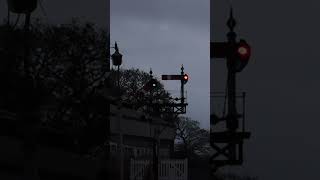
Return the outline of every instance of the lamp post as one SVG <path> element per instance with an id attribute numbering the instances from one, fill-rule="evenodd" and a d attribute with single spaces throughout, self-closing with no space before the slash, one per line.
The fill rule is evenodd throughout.
<path id="1" fill-rule="evenodd" d="M 151 180 L 158 180 L 158 175 L 159 151 L 159 132 L 159 128 L 156 126 L 154 129 L 153 142 L 152 146 L 153 146 L 153 166 L 153 179 Z M 150 104 L 150 112 L 152 112 L 154 111 L 153 102 L 153 91 L 156 86 L 156 81 L 153 81 L 153 72 L 151 68 L 149 73 L 151 80 L 148 82 L 151 82 L 149 86 L 151 86 L 151 88 L 149 92 Z"/>
<path id="2" fill-rule="evenodd" d="M 117 78 L 117 84 L 119 89 L 120 87 L 120 66 L 122 63 L 122 54 L 119 53 L 119 51 L 117 43 L 115 41 L 115 46 L 113 47 L 115 50 L 114 54 L 111 55 L 113 65 L 116 66 L 117 66 L 117 73 L 118 77 Z"/>
<path id="3" fill-rule="evenodd" d="M 32 97 L 23 99 L 23 108 L 21 112 L 21 116 L 23 119 L 24 135 L 25 141 L 23 145 L 24 157 L 24 179 L 32 179 L 39 180 L 38 169 L 36 157 L 37 143 L 36 144 L 37 134 L 37 124 L 39 119 L 38 114 L 39 109 L 39 105 L 37 101 L 39 97 L 36 96 L 37 86 L 35 86 L 34 80 L 31 75 L 30 68 L 30 29 L 31 14 L 37 7 L 37 0 L 23 0 L 25 1 L 17 0 L 7 0 L 8 10 L 8 25 L 10 22 L 10 13 L 23 14 L 25 15 L 24 34 L 24 43 L 23 41 L 24 51 L 23 60 L 25 81 L 22 88 L 25 88 L 25 92 L 24 96 Z M 12 51 L 17 51 L 16 49 Z"/>
<path id="4" fill-rule="evenodd" d="M 119 93 L 118 95 L 118 109 L 117 107 L 118 113 L 117 115 L 118 119 L 119 127 L 120 145 L 120 180 L 123 180 L 124 178 L 124 163 L 123 144 L 123 137 L 121 119 L 121 94 Z M 117 66 L 117 83 L 118 93 L 119 91 L 120 93 L 120 66 L 122 63 L 122 54 L 119 53 L 119 49 L 117 44 L 115 41 L 115 46 L 113 47 L 115 50 L 114 54 L 111 55 L 113 65 L 116 66 Z"/>

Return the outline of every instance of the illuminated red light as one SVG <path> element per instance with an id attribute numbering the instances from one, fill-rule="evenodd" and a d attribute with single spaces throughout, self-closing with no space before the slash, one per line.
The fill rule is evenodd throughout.
<path id="1" fill-rule="evenodd" d="M 238 48 L 238 53 L 241 55 L 246 55 L 248 52 L 247 48 L 242 46 Z"/>
<path id="2" fill-rule="evenodd" d="M 235 62 L 235 71 L 237 72 L 241 72 L 245 67 L 248 63 L 251 55 L 251 48 L 248 43 L 244 40 L 240 40 L 240 42 L 239 42 L 234 50 L 235 50 L 235 55 L 234 57 L 236 61 Z"/>
<path id="3" fill-rule="evenodd" d="M 245 43 L 241 42 L 238 47 L 237 50 L 238 55 L 241 57 L 241 60 L 249 60 L 250 54 L 251 56 L 251 51 L 250 46 Z"/>

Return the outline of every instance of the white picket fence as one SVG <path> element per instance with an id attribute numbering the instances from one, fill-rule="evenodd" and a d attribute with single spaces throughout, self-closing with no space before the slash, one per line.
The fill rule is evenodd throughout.
<path id="1" fill-rule="evenodd" d="M 188 160 L 186 159 L 170 159 L 166 160 L 160 160 L 159 167 L 158 165 L 158 170 L 159 180 L 187 180 L 188 178 Z M 146 180 L 147 178 L 147 174 L 152 172 L 152 161 L 146 160 L 137 160 L 131 159 L 130 166 L 130 180 Z"/>

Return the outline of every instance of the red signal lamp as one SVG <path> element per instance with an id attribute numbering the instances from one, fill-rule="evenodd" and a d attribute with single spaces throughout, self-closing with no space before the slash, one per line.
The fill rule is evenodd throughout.
<path id="1" fill-rule="evenodd" d="M 237 51 L 238 56 L 239 54 L 240 60 L 244 60 L 248 61 L 251 55 L 251 49 L 250 47 L 245 40 L 240 40 L 239 44 L 238 42 Z"/>
<path id="2" fill-rule="evenodd" d="M 188 75 L 186 74 L 184 74 L 182 78 L 183 83 L 186 84 L 189 79 Z"/>
<path id="3" fill-rule="evenodd" d="M 235 53 L 235 69 L 233 69 L 237 72 L 240 72 L 245 68 L 249 61 L 251 54 L 251 48 L 247 42 L 245 40 L 241 39 L 237 44 L 236 46 Z"/>
<path id="4" fill-rule="evenodd" d="M 186 82 L 189 78 L 187 74 L 186 73 L 183 77 L 183 78 Z"/>

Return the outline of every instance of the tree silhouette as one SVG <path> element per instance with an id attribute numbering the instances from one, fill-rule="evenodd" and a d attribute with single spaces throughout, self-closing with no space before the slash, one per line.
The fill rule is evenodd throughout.
<path id="1" fill-rule="evenodd" d="M 208 130 L 202 129 L 200 128 L 199 123 L 199 122 L 191 119 L 187 117 L 179 117 L 176 122 L 176 141 L 177 141 L 175 150 L 182 153 L 186 156 L 190 158 L 195 158 L 201 155 L 207 155 L 210 153 L 211 149 L 209 145 L 209 134 Z"/>
<path id="2" fill-rule="evenodd" d="M 109 64 L 109 34 L 102 30 L 97 29 L 92 23 L 80 23 L 79 21 L 73 20 L 70 24 L 62 25 L 46 25 L 38 21 L 31 26 L 30 33 L 26 36 L 19 27 L 7 27 L 2 31 L 10 35 L 6 38 L 7 42 L 1 49 L 1 67 L 2 78 L 7 76 L 6 88 L 5 93 L 2 89 L 2 99 L 6 99 L 8 94 L 14 94 L 6 101 L 1 101 L 7 106 L 11 104 L 13 95 L 18 97 L 15 104 L 26 103 L 21 109 L 31 104 L 36 100 L 45 99 L 45 102 L 38 103 L 42 110 L 42 113 L 40 118 L 42 127 L 46 127 L 57 132 L 63 132 L 65 136 L 69 137 L 70 141 L 76 144 L 82 143 L 89 147 L 94 144 L 101 143 L 105 140 L 106 134 L 107 103 L 103 100 L 101 92 L 105 89 L 108 84 Z M 28 73 L 27 75 L 23 69 L 26 65 L 23 60 L 24 57 L 23 48 L 19 48 L 21 43 L 27 43 L 29 51 Z M 44 92 L 44 97 L 40 98 L 40 92 Z M 18 111 L 8 108 L 12 111 L 19 113 Z M 78 149 L 86 149 L 79 146 Z M 35 87 L 42 90 L 36 90 Z"/>
<path id="3" fill-rule="evenodd" d="M 149 73 L 145 72 L 141 70 L 132 68 L 133 69 L 124 69 L 120 70 L 120 85 L 121 97 L 123 101 L 126 105 L 136 109 L 141 109 L 146 110 L 148 106 L 153 106 L 153 112 L 158 111 L 162 108 L 165 108 L 165 106 L 160 106 L 160 104 L 164 105 L 170 101 L 170 95 L 164 88 L 163 84 L 157 79 L 157 85 L 152 91 L 146 91 L 142 89 L 152 78 Z M 112 71 L 110 79 L 113 79 L 113 83 L 117 81 L 117 71 Z"/>

